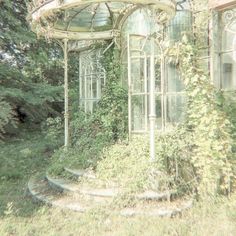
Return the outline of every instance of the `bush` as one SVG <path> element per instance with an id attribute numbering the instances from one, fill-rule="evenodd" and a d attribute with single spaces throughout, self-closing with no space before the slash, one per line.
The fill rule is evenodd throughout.
<path id="1" fill-rule="evenodd" d="M 192 140 L 190 135 L 186 135 L 185 130 L 180 127 L 169 133 L 156 136 L 156 160 L 153 162 L 150 161 L 149 152 L 149 137 L 144 135 L 134 136 L 128 144 L 124 142 L 118 143 L 110 147 L 104 149 L 101 161 L 99 161 L 96 169 L 100 178 L 108 182 L 112 181 L 129 191 L 139 191 L 149 189 L 160 191 L 169 189 L 176 190 L 179 194 L 187 191 L 193 191 L 196 185 L 193 184 L 195 180 L 195 176 L 193 167 L 191 163 L 191 158 Z"/>
<path id="2" fill-rule="evenodd" d="M 42 124 L 42 130 L 45 135 L 45 138 L 50 146 L 56 148 L 62 145 L 63 143 L 63 121 L 61 117 L 57 117 L 55 118 L 48 118 L 45 123 Z"/>
<path id="3" fill-rule="evenodd" d="M 15 127 L 16 125 L 16 120 L 14 118 L 15 114 L 13 110 L 12 109 L 11 105 L 0 98 L 0 108 L 1 106 L 0 113 L 0 139 L 3 138 L 3 134 L 5 133 L 5 129 L 6 125 L 10 123 L 12 125 Z"/>

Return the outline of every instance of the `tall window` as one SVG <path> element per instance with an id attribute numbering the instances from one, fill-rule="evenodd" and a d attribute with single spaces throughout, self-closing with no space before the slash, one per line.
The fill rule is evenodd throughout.
<path id="1" fill-rule="evenodd" d="M 80 105 L 83 110 L 87 113 L 89 112 L 92 113 L 101 97 L 103 88 L 104 88 L 106 80 L 106 74 L 104 69 L 101 64 L 101 56 L 102 50 L 100 49 L 95 49 L 93 50 L 87 50 L 83 52 L 80 52 Z"/>
<path id="2" fill-rule="evenodd" d="M 165 128 L 170 128 L 175 125 L 182 121 L 183 121 L 185 110 L 186 100 L 185 98 L 184 87 L 177 69 L 174 64 L 166 63 L 166 70 L 165 75 L 166 79 L 164 89 L 164 93 L 166 106 L 165 111 Z M 177 10 L 176 15 L 166 28 L 167 37 L 171 44 L 181 40 L 183 35 L 183 33 L 187 33 L 191 32 L 192 19 L 192 15 L 191 11 L 187 10 L 188 6 L 187 1 L 179 1 L 183 4 L 178 6 Z"/>
<path id="3" fill-rule="evenodd" d="M 127 85 L 129 92 L 129 102 L 130 106 L 129 111 L 129 128 L 131 133 L 135 133 L 148 132 L 149 128 L 149 97 L 151 64 L 150 60 L 151 54 L 151 39 L 154 32 L 160 27 L 153 20 L 150 13 L 146 10 L 138 10 L 129 17 L 123 28 L 123 54 L 124 68 L 128 67 L 128 71 L 124 70 L 124 85 L 125 83 L 125 78 L 128 78 Z M 156 105 L 156 128 L 163 131 L 170 129 L 184 119 L 185 108 L 186 101 L 184 91 L 184 87 L 178 72 L 174 64 L 169 64 L 162 56 L 161 39 L 158 43 L 155 39 L 156 44 L 155 49 L 155 83 Z M 191 27 L 191 22 L 192 16 L 190 11 L 179 8 L 175 17 L 164 30 L 160 28 L 160 32 L 162 33 L 162 40 L 170 41 L 172 43 L 181 40 L 183 31 L 189 32 Z"/>
<path id="4" fill-rule="evenodd" d="M 215 69 L 215 73 L 214 77 L 219 79 L 214 81 L 217 87 L 223 90 L 228 91 L 236 89 L 236 17 L 236 7 L 235 9 L 231 9 L 223 11 L 218 13 L 217 20 L 215 20 L 213 27 L 216 33 L 214 40 L 214 44 L 217 45 L 214 50 L 217 51 L 217 49 L 219 54 L 219 58 L 218 64 L 216 60 L 213 61 Z M 220 66 L 218 69 L 219 64 Z"/>

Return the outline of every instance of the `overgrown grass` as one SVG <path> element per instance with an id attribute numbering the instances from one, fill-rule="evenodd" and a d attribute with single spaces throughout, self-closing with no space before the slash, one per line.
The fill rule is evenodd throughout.
<path id="1" fill-rule="evenodd" d="M 226 198 L 218 198 L 213 202 L 201 203 L 195 204 L 194 208 L 184 213 L 181 217 L 177 217 L 172 219 L 164 218 L 140 217 L 135 217 L 127 218 L 108 212 L 103 209 L 99 209 L 83 214 L 51 208 L 33 203 L 31 199 L 26 193 L 26 185 L 29 177 L 39 171 L 44 171 L 50 162 L 49 155 L 51 154 L 50 147 L 40 134 L 25 134 L 20 138 L 0 145 L 0 171 L 1 175 L 0 186 L 0 236 L 39 236 L 43 235 L 50 236 L 75 236 L 79 235 L 83 236 L 98 235 L 117 236 L 136 235 L 159 236 L 168 235 L 179 236 L 199 235 L 203 236 L 214 235 L 224 236 L 236 235 L 236 195 Z"/>
<path id="2" fill-rule="evenodd" d="M 17 138 L 15 138 L 9 142 L 3 143 L 0 144 L 0 217 L 3 217 L 7 208 L 11 208 L 15 216 L 27 216 L 34 212 L 36 208 L 34 204 L 28 198 L 26 192 L 26 185 L 29 177 L 39 171 L 43 171 L 49 162 L 49 157 L 52 153 L 51 146 L 47 142 L 43 140 L 43 136 L 38 133 L 25 133 Z"/>

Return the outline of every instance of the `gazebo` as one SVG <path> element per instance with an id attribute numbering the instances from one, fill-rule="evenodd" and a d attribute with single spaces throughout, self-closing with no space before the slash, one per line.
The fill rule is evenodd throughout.
<path id="1" fill-rule="evenodd" d="M 155 132 L 163 132 L 170 129 L 183 119 L 183 112 L 185 105 L 185 95 L 183 91 L 183 85 L 174 64 L 167 63 L 164 53 L 167 40 L 172 44 L 181 39 L 182 33 L 190 29 L 192 17 L 188 1 L 160 0 L 124 0 L 120 1 L 90 0 L 51 0 L 39 1 L 33 0 L 29 6 L 29 14 L 28 19 L 34 32 L 41 36 L 57 41 L 63 49 L 64 55 L 64 64 L 65 138 L 64 147 L 69 147 L 69 121 L 68 92 L 69 88 L 68 67 L 68 53 L 75 50 L 79 52 L 80 67 L 79 76 L 80 105 L 86 114 L 92 113 L 95 105 L 102 96 L 103 90 L 107 80 L 105 70 L 100 62 L 101 55 L 114 44 L 121 50 L 120 61 L 125 70 L 120 82 L 128 89 L 128 132 L 130 137 L 136 134 L 149 134 L 149 149 L 151 164 L 155 159 Z M 68 182 L 68 180 L 56 178 L 46 174 L 46 178 L 36 177 L 31 179 L 28 184 L 29 191 L 35 199 L 56 206 L 82 212 L 97 204 L 106 204 L 120 193 L 120 189 L 113 187 L 102 189 L 93 189 Z M 120 213 L 127 216 L 136 214 L 158 216 L 173 216 L 190 207 L 193 201 L 182 201 L 170 204 L 170 199 L 174 193 L 165 192 L 146 191 L 135 195 L 135 199 L 146 202 L 154 202 L 144 207 L 132 209 L 123 209 Z M 64 167 L 65 172 L 77 178 L 84 176 L 89 179 L 97 178 L 83 170 L 75 170 Z M 76 197 L 63 196 L 59 198 L 50 192 L 52 187 L 60 191 L 73 193 Z M 110 40 L 105 49 L 100 48 L 90 51 L 90 46 L 99 41 L 105 42 Z M 167 205 L 159 202 L 167 199 Z"/>
<path id="2" fill-rule="evenodd" d="M 168 61 L 164 52 L 170 46 L 180 41 L 184 33 L 193 33 L 192 24 L 197 17 L 198 11 L 192 12 L 190 1 L 186 0 L 124 0 L 120 1 L 90 0 L 51 0 L 39 1 L 33 0 L 29 6 L 29 14 L 28 19 L 34 32 L 41 36 L 57 41 L 62 47 L 64 54 L 65 132 L 65 140 L 64 145 L 66 149 L 69 145 L 69 102 L 68 91 L 69 87 L 68 68 L 68 53 L 75 50 L 79 52 L 79 75 L 80 107 L 88 114 L 93 112 L 96 104 L 102 97 L 103 89 L 106 85 L 106 72 L 100 61 L 101 55 L 114 44 L 121 50 L 120 60 L 122 65 L 125 69 L 121 79 L 122 83 L 128 92 L 128 131 L 130 139 L 134 134 L 149 134 L 149 149 L 151 164 L 155 162 L 155 133 L 167 132 L 183 121 L 186 108 L 186 96 L 183 83 L 176 65 Z M 236 29 L 235 25 L 236 19 L 235 8 L 236 2 L 232 0 L 219 1 L 211 0 L 209 4 L 212 14 L 203 33 L 204 42 L 198 53 L 201 69 L 207 73 L 216 87 L 225 94 L 234 92 L 236 88 L 235 70 L 236 66 L 235 61 L 236 42 L 235 37 Z M 46 179 L 31 179 L 28 185 L 30 192 L 36 199 L 52 205 L 83 212 L 95 203 L 107 204 L 107 198 L 114 198 L 120 193 L 118 188 L 95 189 L 86 188 L 82 185 L 76 185 L 65 180 L 52 177 L 46 173 Z M 120 213 L 127 215 L 140 214 L 156 216 L 172 216 L 191 206 L 192 201 L 183 201 L 171 207 L 167 206 L 162 207 L 157 202 L 169 199 L 176 194 L 170 191 L 164 192 L 157 192 L 161 189 L 154 189 L 158 191 L 146 191 L 142 193 L 135 193 L 135 199 L 156 203 L 143 207 L 125 210 Z M 75 170 L 64 167 L 64 171 L 77 178 L 83 176 L 89 179 L 97 178 L 83 170 Z M 63 197 L 58 199 L 50 192 L 51 186 L 61 191 L 76 194 L 78 199 Z M 90 47 L 96 42 L 106 42 L 110 40 L 105 47 L 90 51 Z M 211 91 L 215 91 L 211 82 L 207 81 Z M 212 100 L 212 104 L 208 105 L 213 107 L 217 104 Z M 220 156 L 227 159 L 227 154 Z M 207 134 L 205 140 L 201 144 L 208 140 Z M 211 151 L 210 158 L 214 155 Z M 208 77 L 204 75 L 205 81 Z M 199 79 L 199 75 L 194 79 Z M 227 147 L 231 148 L 230 143 Z M 219 155 L 220 151 L 216 150 Z"/>
<path id="3" fill-rule="evenodd" d="M 121 42 L 123 27 L 129 17 L 139 9 L 145 9 L 153 25 L 152 31 L 146 32 L 142 35 L 130 35 L 128 41 L 128 45 L 125 49 L 129 58 L 123 59 L 128 61 L 128 76 L 129 98 L 128 102 L 129 106 L 129 135 L 136 132 L 150 132 L 150 157 L 153 161 L 155 157 L 155 145 L 156 113 L 156 96 L 160 96 L 159 102 L 164 103 L 163 88 L 159 88 L 159 92 L 155 87 L 155 60 L 163 54 L 162 50 L 164 38 L 162 32 L 163 27 L 175 16 L 176 8 L 176 2 L 173 0 L 125 0 L 119 1 L 87 0 L 68 0 L 64 1 L 52 0 L 46 0 L 44 1 L 33 1 L 29 6 L 29 14 L 28 19 L 34 32 L 41 36 L 59 41 L 64 53 L 64 72 L 65 116 L 65 147 L 69 146 L 69 126 L 68 89 L 69 85 L 68 70 L 68 52 L 75 50 L 81 50 L 92 45 L 96 41 L 104 41 L 110 39 L 120 47 L 123 42 Z M 90 104 L 85 102 L 85 111 L 92 111 L 93 101 L 97 101 L 101 96 L 101 88 L 105 82 L 105 72 L 101 67 L 94 72 L 101 77 L 96 82 L 96 96 L 92 97 L 88 95 L 89 89 L 82 84 L 88 84 L 89 80 L 85 73 L 89 72 L 83 69 L 83 61 L 81 53 L 80 86 L 80 105 L 86 98 L 91 100 Z M 145 85 L 140 85 L 144 88 L 138 91 L 132 91 L 132 84 L 143 80 L 139 74 L 140 81 L 132 81 L 136 75 L 131 73 L 134 64 L 140 60 L 144 61 L 146 67 L 150 66 L 150 75 L 144 75 Z M 135 116 L 141 116 L 141 108 L 135 108 L 132 103 L 132 99 L 138 96 L 144 101 L 145 111 L 141 118 L 137 121 Z M 161 58 L 160 67 L 162 78 L 160 77 L 160 81 L 164 82 L 164 58 Z M 164 117 L 166 112 L 161 104 L 162 114 L 160 118 L 162 121 L 161 129 L 164 129 Z M 140 20 L 143 14 L 133 15 L 133 20 Z M 134 46 L 139 44 L 142 45 L 139 49 Z M 135 115 L 135 111 L 139 113 Z M 140 59 L 145 57 L 147 59 Z M 145 73 L 144 71 L 139 73 Z"/>

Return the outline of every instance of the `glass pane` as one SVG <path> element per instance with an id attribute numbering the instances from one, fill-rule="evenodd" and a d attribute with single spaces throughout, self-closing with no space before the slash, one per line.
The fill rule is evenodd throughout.
<path id="1" fill-rule="evenodd" d="M 98 102 L 97 101 L 93 101 L 93 112 L 96 110 Z"/>
<path id="2" fill-rule="evenodd" d="M 183 82 L 181 80 L 179 76 L 179 73 L 176 67 L 176 66 L 169 64 L 167 66 L 167 92 L 179 92 L 183 90 L 184 88 Z"/>
<path id="3" fill-rule="evenodd" d="M 167 125 L 168 123 L 168 127 L 172 127 L 177 125 L 177 123 L 183 122 L 186 108 L 186 100 L 185 95 L 179 94 L 175 94 L 177 95 L 168 95 L 167 98 L 167 109 L 166 116 L 167 114 L 166 121 Z"/>
<path id="4" fill-rule="evenodd" d="M 92 93 L 91 88 L 91 76 L 90 76 L 88 77 L 87 78 L 86 83 L 87 87 L 87 91 L 86 98 L 89 98 L 90 100 L 91 96 L 91 91 Z"/>
<path id="5" fill-rule="evenodd" d="M 139 9 L 129 16 L 124 25 L 122 29 L 122 35 L 125 41 L 129 33 L 130 34 L 134 34 L 145 35 L 149 35 L 150 33 L 150 22 L 151 20 L 149 16 L 148 15 L 147 10 L 143 9 Z"/>
<path id="6" fill-rule="evenodd" d="M 222 36 L 222 51 L 232 50 L 233 49 L 233 45 L 235 41 L 235 34 L 232 33 L 225 30 L 224 29 Z"/>
<path id="7" fill-rule="evenodd" d="M 100 62 L 101 58 L 101 49 L 94 49 L 96 50 L 91 50 L 85 51 L 80 53 L 80 82 L 81 80 L 80 87 L 80 92 L 81 90 L 80 98 L 86 100 L 88 101 L 85 103 L 84 108 L 85 112 L 92 112 L 94 109 L 94 104 L 100 99 L 102 94 L 102 90 L 105 85 L 105 78 L 106 76 L 105 71 L 102 67 L 102 66 Z"/>
<path id="8" fill-rule="evenodd" d="M 92 100 L 88 100 L 87 102 L 86 100 L 87 106 L 87 112 L 88 112 L 92 113 L 93 109 L 93 101 Z"/>
<path id="9" fill-rule="evenodd" d="M 85 77 L 81 76 L 80 81 L 80 89 L 81 95 L 80 93 L 80 98 L 84 98 L 85 96 L 85 85 L 84 78 Z"/>
<path id="10" fill-rule="evenodd" d="M 132 92 L 136 92 L 134 93 L 141 92 L 145 92 L 145 59 L 143 58 L 132 58 L 131 61 L 131 74 L 132 88 Z"/>
<path id="11" fill-rule="evenodd" d="M 85 110 L 85 101 L 84 100 L 80 100 L 80 106 L 81 110 L 85 111 L 83 110 Z"/>
<path id="12" fill-rule="evenodd" d="M 221 67 L 222 75 L 222 79 L 221 83 L 222 89 L 227 89 L 231 90 L 232 89 L 236 89 L 236 57 L 235 53 L 228 53 L 222 55 L 222 69 Z"/>
<path id="13" fill-rule="evenodd" d="M 171 21 L 168 27 L 167 28 L 167 33 L 171 41 L 177 41 L 181 40 L 183 31 L 184 32 L 191 32 L 192 22 L 192 14 L 190 11 L 186 10 L 176 11 L 176 16 Z"/>
<path id="14" fill-rule="evenodd" d="M 97 96 L 97 80 L 94 76 L 93 78 L 92 85 L 92 98 L 95 98 L 96 100 Z"/>
<path id="15" fill-rule="evenodd" d="M 52 23 L 54 24 L 54 28 L 62 30 L 77 32 L 101 31 L 106 30 L 113 29 L 115 23 L 117 19 L 117 13 L 124 12 L 124 9 L 129 8 L 130 4 L 121 3 L 117 2 L 109 3 L 109 1 L 105 3 L 101 2 L 102 3 L 90 3 L 87 5 L 76 7 L 62 11 L 57 18 L 53 19 Z"/>
<path id="16" fill-rule="evenodd" d="M 155 92 L 160 92 L 162 91 L 161 78 L 161 68 L 160 63 L 156 63 L 155 66 Z"/>
<path id="17" fill-rule="evenodd" d="M 131 116 L 132 124 L 132 130 L 135 131 L 145 131 L 146 127 L 145 128 L 145 123 L 147 118 L 145 115 L 145 106 L 146 108 L 145 101 L 145 96 L 143 95 L 139 95 L 135 96 L 136 95 L 132 96 L 131 104 L 132 104 Z"/>
<path id="18" fill-rule="evenodd" d="M 162 100 L 161 96 L 157 96 L 156 99 L 156 128 L 160 130 L 161 130 L 165 127 L 163 127 L 162 110 L 163 108 L 162 104 Z"/>

